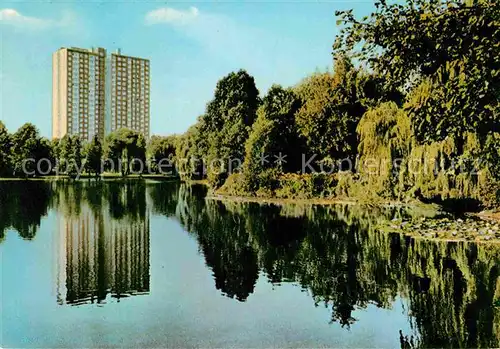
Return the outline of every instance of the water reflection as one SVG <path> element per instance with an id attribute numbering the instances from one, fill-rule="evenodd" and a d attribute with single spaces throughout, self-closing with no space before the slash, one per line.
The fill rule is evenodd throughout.
<path id="1" fill-rule="evenodd" d="M 224 295 L 241 304 L 252 297 L 258 278 L 262 275 L 279 290 L 279 284 L 290 282 L 300 285 L 312 298 L 317 306 L 326 306 L 331 310 L 329 321 L 335 326 L 351 328 L 359 324 L 356 311 L 372 305 L 390 310 L 397 300 L 402 300 L 411 330 L 401 331 L 398 339 L 402 347 L 500 347 L 500 249 L 498 245 L 480 245 L 465 242 L 451 243 L 416 240 L 395 234 L 378 233 L 375 228 L 378 221 L 411 214 L 401 209 L 380 209 L 342 206 L 328 207 L 300 205 L 277 206 L 215 201 L 205 198 L 206 190 L 203 186 L 189 186 L 170 183 L 149 183 L 134 181 L 103 183 L 31 183 L 29 189 L 23 184 L 9 184 L 9 190 L 0 182 L 0 232 L 12 226 L 24 238 L 33 238 L 42 217 L 50 207 L 55 209 L 58 222 L 58 302 L 73 304 L 104 301 L 113 296 L 117 298 L 149 292 L 150 214 L 166 216 L 178 221 L 185 231 L 196 239 L 200 253 L 213 274 L 213 286 Z M 41 198 L 27 207 L 15 207 L 28 198 L 27 189 Z"/>
<path id="2" fill-rule="evenodd" d="M 374 228 L 378 221 L 411 214 L 400 209 L 371 209 L 343 206 L 330 207 L 290 205 L 284 207 L 203 200 L 204 188 L 183 186 L 179 189 L 178 203 L 175 209 L 175 215 L 185 229 L 196 237 L 207 264 L 212 270 L 216 288 L 229 297 L 244 301 L 251 295 L 260 270 L 265 273 L 269 281 L 276 284 L 292 281 L 298 283 L 309 292 L 317 305 L 324 304 L 332 308 L 331 321 L 347 328 L 355 325 L 354 310 L 367 307 L 370 303 L 388 310 L 399 296 L 405 301 L 413 332 L 400 334 L 401 347 L 429 346 L 500 347 L 500 310 L 495 305 L 500 296 L 500 250 L 498 245 L 479 245 L 464 242 L 452 243 L 416 240 L 395 234 L 380 234 Z M 169 190 L 153 187 L 153 207 L 157 205 L 155 190 Z M 159 204 L 164 210 L 165 206 L 160 200 Z M 174 215 L 172 211 L 163 213 Z"/>
<path id="3" fill-rule="evenodd" d="M 145 201 L 145 184 L 117 183 L 78 183 L 74 184 L 54 184 L 58 227 L 57 300 L 59 304 L 65 303 L 75 305 L 86 303 L 105 303 L 108 295 L 117 300 L 132 295 L 148 293 L 150 280 L 149 269 L 149 253 L 150 247 L 149 214 Z"/>
<path id="4" fill-rule="evenodd" d="M 5 182 L 0 182 L 0 243 L 4 237 L 5 232 L 8 228 L 12 228 L 19 232 L 21 237 L 28 240 L 34 238 L 39 227 L 41 218 L 46 215 L 49 207 L 52 194 L 52 187 L 50 183 L 46 182 L 36 182 L 32 181 L 14 182 L 7 181 Z"/>

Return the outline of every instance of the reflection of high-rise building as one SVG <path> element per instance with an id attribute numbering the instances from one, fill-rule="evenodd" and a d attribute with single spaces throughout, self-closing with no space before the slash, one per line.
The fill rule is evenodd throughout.
<path id="1" fill-rule="evenodd" d="M 61 215 L 59 222 L 59 244 L 57 288 L 58 303 L 76 304 L 100 302 L 104 302 L 108 294 L 112 297 L 118 299 L 132 295 L 149 293 L 149 215 L 140 221 L 124 218 L 119 220 L 106 217 L 100 212 L 95 212 L 86 204 L 81 204 L 79 216 Z"/>
<path id="2" fill-rule="evenodd" d="M 61 48 L 53 54 L 53 88 L 52 133 L 53 138 L 62 138 L 65 134 L 79 135 L 82 140 L 91 140 L 95 134 L 102 138 L 104 137 L 105 105 L 105 68 L 106 50 L 102 48 L 94 48 L 90 50 L 77 48 Z"/>

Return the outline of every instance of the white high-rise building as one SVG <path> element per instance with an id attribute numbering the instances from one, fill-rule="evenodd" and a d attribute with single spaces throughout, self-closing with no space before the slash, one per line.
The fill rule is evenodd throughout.
<path id="1" fill-rule="evenodd" d="M 108 80 L 110 83 L 108 98 L 108 108 L 109 108 L 106 128 L 108 133 L 124 127 L 140 132 L 148 139 L 150 131 L 150 73 L 149 60 L 140 58 L 122 55 L 119 50 L 117 52 L 110 55 L 108 66 Z"/>
<path id="2" fill-rule="evenodd" d="M 150 73 L 149 60 L 140 58 L 121 55 L 119 51 L 107 57 L 105 49 L 101 48 L 90 49 L 70 48 L 62 48 L 53 53 L 53 80 L 52 137 L 60 139 L 67 134 L 74 135 L 79 135 L 82 140 L 89 141 L 97 134 L 102 140 L 106 134 L 124 127 L 143 133 L 145 137 L 149 137 L 150 129 Z"/>
<path id="3" fill-rule="evenodd" d="M 52 132 L 53 138 L 62 138 L 65 134 L 79 135 L 81 139 L 89 141 L 97 134 L 101 139 L 104 135 L 105 109 L 105 69 L 106 51 L 101 48 L 88 50 L 76 48 L 61 48 L 53 54 L 53 87 Z"/>

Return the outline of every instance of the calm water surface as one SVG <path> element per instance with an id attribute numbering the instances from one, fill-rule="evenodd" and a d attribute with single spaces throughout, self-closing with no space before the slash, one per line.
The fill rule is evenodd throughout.
<path id="1" fill-rule="evenodd" d="M 410 214 L 402 211 L 343 206 L 327 207 L 297 205 L 279 206 L 220 202 L 206 199 L 204 187 L 139 181 L 98 183 L 0 182 L 1 330 L 0 347 L 283 347 L 500 347 L 500 248 L 496 245 L 479 245 L 468 243 L 427 242 L 375 232 L 377 220 Z"/>

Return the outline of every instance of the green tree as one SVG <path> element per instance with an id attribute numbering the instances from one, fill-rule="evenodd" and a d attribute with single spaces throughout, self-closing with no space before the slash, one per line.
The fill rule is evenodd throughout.
<path id="1" fill-rule="evenodd" d="M 259 176 L 266 170 L 273 169 L 279 172 L 291 172 L 299 170 L 302 153 L 302 148 L 295 122 L 295 114 L 302 104 L 299 99 L 291 89 L 284 89 L 278 85 L 273 85 L 266 96 L 264 97 L 263 102 L 257 113 L 258 115 L 257 119 L 253 126 L 245 147 L 246 151 L 243 167 L 243 172 L 246 185 L 250 191 L 256 190 L 259 185 Z"/>
<path id="2" fill-rule="evenodd" d="M 146 142 L 145 137 L 140 132 L 135 140 L 131 145 L 131 149 L 130 153 L 132 162 L 129 167 L 132 167 L 133 170 L 140 173 L 141 176 L 146 169 Z"/>
<path id="3" fill-rule="evenodd" d="M 39 145 L 39 135 L 38 131 L 34 125 L 29 123 L 26 123 L 18 129 L 12 138 L 12 154 L 14 170 L 15 175 L 25 177 L 30 174 L 34 174 L 36 170 L 36 164 L 37 152 Z"/>
<path id="4" fill-rule="evenodd" d="M 243 162 L 244 151 L 244 143 L 248 136 L 251 127 L 256 117 L 256 111 L 260 103 L 259 92 L 255 85 L 254 78 L 245 71 L 242 70 L 230 73 L 218 82 L 214 93 L 214 97 L 207 105 L 206 112 L 202 117 L 203 121 L 199 126 L 201 135 L 207 139 L 209 146 L 206 154 L 200 154 L 207 160 L 209 180 L 212 186 L 216 188 L 222 185 L 231 167 L 237 167 L 237 163 Z"/>
<path id="5" fill-rule="evenodd" d="M 156 136 L 152 136 L 148 146 L 147 152 L 154 162 L 155 166 L 154 170 L 161 173 L 165 173 L 169 171 L 176 171 L 172 166 L 175 160 L 176 150 L 176 146 L 178 141 L 177 136 L 170 136 L 166 137 Z M 157 165 L 163 165 L 161 169 Z M 166 165 L 171 165 L 168 169 Z"/>
<path id="6" fill-rule="evenodd" d="M 50 140 L 50 145 L 54 163 L 53 169 L 58 172 L 59 171 L 61 150 L 61 145 L 60 147 L 61 140 L 57 138 Z"/>
<path id="7" fill-rule="evenodd" d="M 37 146 L 35 152 L 35 158 L 37 162 L 36 171 L 38 175 L 50 175 L 54 168 L 56 163 L 53 149 L 51 141 L 43 137 L 38 139 Z"/>
<path id="8" fill-rule="evenodd" d="M 120 167 L 121 165 L 121 161 L 124 145 L 117 132 L 117 131 L 111 133 L 106 137 L 105 142 L 105 150 L 106 166 L 106 170 L 110 171 L 117 172 L 121 171 Z"/>
<path id="9" fill-rule="evenodd" d="M 70 135 L 67 134 L 60 139 L 58 146 L 58 157 L 59 161 L 58 166 L 58 171 L 59 173 L 63 173 L 67 172 L 68 164 L 71 157 L 72 151 L 72 140 Z"/>
<path id="10" fill-rule="evenodd" d="M 114 132 L 113 132 L 106 137 L 106 158 L 113 162 L 111 168 L 115 171 L 120 171 L 124 177 L 130 173 L 130 167 L 133 159 L 139 159 L 145 163 L 146 142 L 143 135 L 135 131 L 126 128 L 122 128 Z"/>
<path id="11" fill-rule="evenodd" d="M 367 85 L 358 84 L 361 74 L 346 57 L 341 55 L 335 58 L 334 74 L 326 73 L 317 73 L 307 78 L 295 88 L 296 93 L 302 98 L 303 104 L 296 115 L 297 124 L 301 134 L 307 143 L 307 151 L 318 156 L 318 160 L 328 159 L 333 160 L 340 160 L 346 158 L 354 158 L 356 154 L 357 144 L 356 126 L 366 110 L 361 100 L 366 95 L 371 95 L 363 90 Z"/>
<path id="12" fill-rule="evenodd" d="M 83 158 L 82 153 L 82 145 L 79 137 L 74 135 L 71 139 L 71 150 L 67 169 L 67 173 L 70 177 L 74 178 L 80 174 L 79 172 L 82 168 L 82 162 Z"/>
<path id="13" fill-rule="evenodd" d="M 95 135 L 92 140 L 87 146 L 86 165 L 86 169 L 89 173 L 93 173 L 97 178 L 101 173 L 101 167 L 102 169 L 101 163 L 103 152 L 102 145 L 98 135 Z"/>
<path id="14" fill-rule="evenodd" d="M 445 139 L 448 135 L 455 136 L 459 142 L 464 140 L 466 132 L 478 132 L 483 141 L 491 131 L 500 132 L 499 108 L 500 72 L 499 60 L 500 52 L 500 25 L 500 5 L 498 1 L 482 0 L 408 0 L 406 4 L 394 3 L 389 4 L 384 1 L 376 1 L 377 11 L 361 20 L 356 19 L 351 11 L 336 12 L 344 26 L 334 45 L 334 52 L 354 52 L 360 60 L 368 64 L 376 73 L 389 78 L 389 83 L 405 90 L 418 86 L 411 94 L 407 105 L 417 139 L 426 142 Z"/>
<path id="15" fill-rule="evenodd" d="M 8 176 L 12 175 L 11 153 L 12 141 L 7 129 L 2 121 L 0 121 L 0 176 Z"/>
<path id="16" fill-rule="evenodd" d="M 176 170 L 178 171 L 179 175 L 182 180 L 201 180 L 204 176 L 204 157 L 206 157 L 207 141 L 200 131 L 203 121 L 202 117 L 199 117 L 198 122 L 190 127 L 184 134 L 180 136 L 176 143 Z"/>

